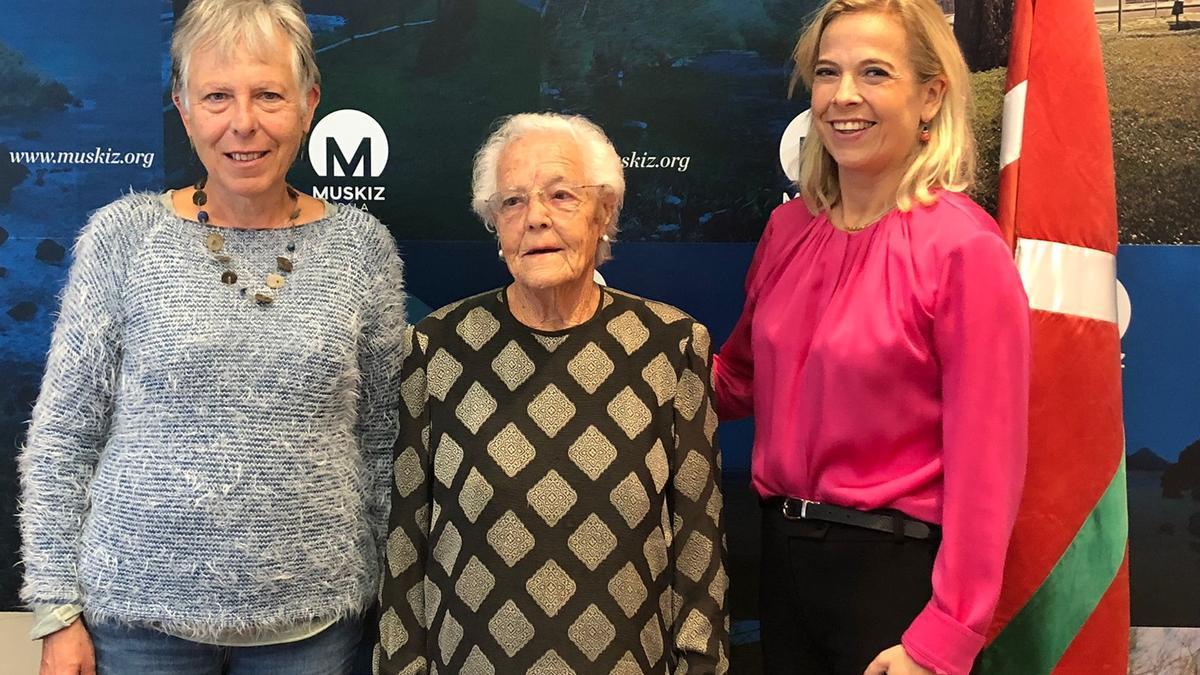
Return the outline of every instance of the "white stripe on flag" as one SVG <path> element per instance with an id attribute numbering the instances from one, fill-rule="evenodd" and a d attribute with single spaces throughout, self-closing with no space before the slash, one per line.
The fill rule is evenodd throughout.
<path id="1" fill-rule="evenodd" d="M 1009 90 L 1004 96 L 1000 158 L 1000 166 L 1003 168 L 1020 157 L 1027 86 L 1027 81 L 1022 81 Z"/>
<path id="2" fill-rule="evenodd" d="M 1044 240 L 1019 239 L 1017 243 L 1016 261 L 1032 309 L 1040 310 L 1112 322 L 1117 322 L 1116 259 L 1114 255 L 1093 249 Z"/>

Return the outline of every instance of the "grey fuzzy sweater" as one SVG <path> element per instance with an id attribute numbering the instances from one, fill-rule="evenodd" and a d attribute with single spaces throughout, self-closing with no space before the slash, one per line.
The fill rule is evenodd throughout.
<path id="1" fill-rule="evenodd" d="M 274 230 L 233 230 L 208 227 L 177 217 L 157 195 L 132 194 L 96 212 L 79 237 L 29 434 L 19 460 L 22 484 L 21 527 L 25 576 L 22 598 L 30 604 L 82 604 L 89 620 L 152 625 L 172 634 L 210 641 L 224 636 L 275 631 L 358 613 L 373 600 L 379 576 L 378 545 L 386 529 L 391 448 L 396 434 L 397 379 L 404 323 L 402 273 L 393 240 L 377 219 L 351 208 L 339 207 L 323 219 L 293 228 Z M 296 263 L 274 303 L 260 307 L 251 298 L 281 254 Z M 220 232 L 248 294 L 220 282 L 221 266 L 204 246 L 208 232 Z"/>

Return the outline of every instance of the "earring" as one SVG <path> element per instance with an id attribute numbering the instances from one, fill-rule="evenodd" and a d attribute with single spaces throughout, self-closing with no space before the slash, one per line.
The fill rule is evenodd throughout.
<path id="1" fill-rule="evenodd" d="M 920 126 L 919 140 L 923 143 L 927 143 L 930 141 L 931 135 L 930 127 L 929 123 L 923 121 Z"/>
<path id="2" fill-rule="evenodd" d="M 601 238 L 601 241 L 605 243 L 609 243 L 611 242 L 611 238 L 608 234 L 604 234 Z"/>
<path id="3" fill-rule="evenodd" d="M 302 163 L 306 156 L 306 150 L 310 132 L 305 130 L 302 134 L 296 156 L 293 163 Z"/>
<path id="4" fill-rule="evenodd" d="M 503 260 L 504 258 L 504 254 L 502 249 L 498 249 L 497 251 L 497 255 L 499 259 Z"/>

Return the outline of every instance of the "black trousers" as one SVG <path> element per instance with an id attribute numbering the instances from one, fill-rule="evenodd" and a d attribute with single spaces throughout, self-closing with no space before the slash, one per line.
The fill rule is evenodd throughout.
<path id="1" fill-rule="evenodd" d="M 811 521 L 786 520 L 778 508 L 762 508 L 762 534 L 760 614 L 764 672 L 770 675 L 860 675 L 879 652 L 900 643 L 901 634 L 931 598 L 932 564 L 938 548 L 940 529 L 932 539 L 917 540 L 855 527 Z"/>

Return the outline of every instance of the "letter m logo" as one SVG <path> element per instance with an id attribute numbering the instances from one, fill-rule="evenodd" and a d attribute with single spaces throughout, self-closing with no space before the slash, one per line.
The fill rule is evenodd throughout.
<path id="1" fill-rule="evenodd" d="M 369 177 L 371 164 L 371 138 L 364 136 L 348 161 L 342 152 L 342 148 L 334 137 L 326 137 L 326 176 L 339 176 L 350 177 L 354 176 Z"/>

